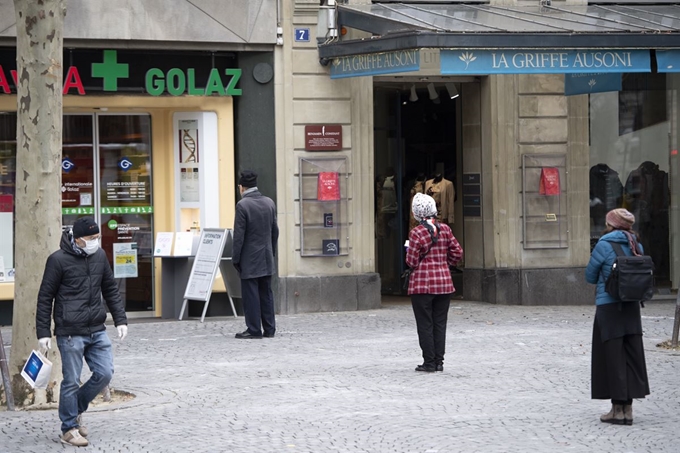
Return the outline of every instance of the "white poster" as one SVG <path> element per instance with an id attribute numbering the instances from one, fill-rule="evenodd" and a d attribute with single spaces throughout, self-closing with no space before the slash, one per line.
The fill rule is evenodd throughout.
<path id="1" fill-rule="evenodd" d="M 199 189 L 199 169 L 197 164 L 180 164 L 180 202 L 200 202 Z"/>
<path id="2" fill-rule="evenodd" d="M 176 232 L 175 235 L 175 241 L 173 255 L 176 256 L 191 256 L 192 254 L 193 239 L 195 235 L 191 232 Z"/>
<path id="3" fill-rule="evenodd" d="M 132 247 L 136 247 L 136 243 L 113 243 L 114 267 L 114 278 L 134 278 L 138 277 L 137 249 Z"/>
<path id="4" fill-rule="evenodd" d="M 172 246 L 174 234 L 173 232 L 158 232 L 154 249 L 154 256 L 172 256 Z"/>

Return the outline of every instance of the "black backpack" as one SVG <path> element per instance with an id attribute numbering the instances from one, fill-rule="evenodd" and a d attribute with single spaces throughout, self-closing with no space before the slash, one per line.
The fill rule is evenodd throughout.
<path id="1" fill-rule="evenodd" d="M 612 297 L 625 302 L 639 302 L 651 299 L 654 292 L 654 265 L 651 256 L 629 256 L 625 254 L 620 244 L 609 241 L 617 256 L 612 267 L 610 274 L 605 283 L 605 289 Z"/>

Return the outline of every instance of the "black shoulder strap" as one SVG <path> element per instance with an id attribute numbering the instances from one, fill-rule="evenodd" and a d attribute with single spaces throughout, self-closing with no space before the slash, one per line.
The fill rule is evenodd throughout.
<path id="1" fill-rule="evenodd" d="M 623 250 L 620 244 L 615 242 L 610 241 L 606 241 L 609 242 L 615 252 L 617 256 L 624 256 L 626 255 Z"/>

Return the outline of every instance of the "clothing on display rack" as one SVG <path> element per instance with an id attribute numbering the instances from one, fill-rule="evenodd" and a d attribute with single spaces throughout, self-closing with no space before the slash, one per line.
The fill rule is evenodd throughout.
<path id="1" fill-rule="evenodd" d="M 658 165 L 650 161 L 645 161 L 628 175 L 624 189 L 624 197 L 625 207 L 635 215 L 636 221 L 633 227 L 640 235 L 644 250 L 652 257 L 655 264 L 655 277 L 659 280 L 666 280 L 670 274 L 669 239 L 669 216 L 670 190 L 668 173 L 660 169 Z"/>
<path id="2" fill-rule="evenodd" d="M 593 222 L 593 233 L 598 235 L 605 227 L 605 215 L 611 210 L 622 206 L 623 198 L 623 186 L 620 180 L 619 175 L 616 171 L 610 168 L 607 164 L 599 163 L 590 168 L 589 174 L 590 198 L 590 216 Z"/>
<path id="3" fill-rule="evenodd" d="M 454 223 L 454 209 L 455 189 L 453 185 L 453 182 L 443 178 L 442 174 L 438 174 L 432 179 L 426 181 L 425 186 L 426 193 L 434 198 L 436 203 L 439 221 L 450 224 Z"/>

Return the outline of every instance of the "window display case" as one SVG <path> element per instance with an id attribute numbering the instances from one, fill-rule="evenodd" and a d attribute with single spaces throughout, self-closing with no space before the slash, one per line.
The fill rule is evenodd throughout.
<path id="1" fill-rule="evenodd" d="M 348 182 L 347 157 L 334 157 L 332 158 L 300 158 L 299 163 L 299 170 L 300 192 L 299 196 L 301 243 L 300 250 L 301 256 L 329 256 L 348 255 L 349 249 L 349 237 L 348 198 Z"/>
<path id="2" fill-rule="evenodd" d="M 522 159 L 522 169 L 523 189 L 522 193 L 523 215 L 524 249 L 545 249 L 568 248 L 568 227 L 566 187 L 566 154 L 523 154 Z"/>
<path id="3" fill-rule="evenodd" d="M 213 112 L 177 112 L 173 114 L 175 166 L 175 211 L 176 231 L 190 231 L 199 236 L 201 228 L 219 227 L 219 191 L 215 189 L 219 186 L 219 161 L 217 115 Z"/>

